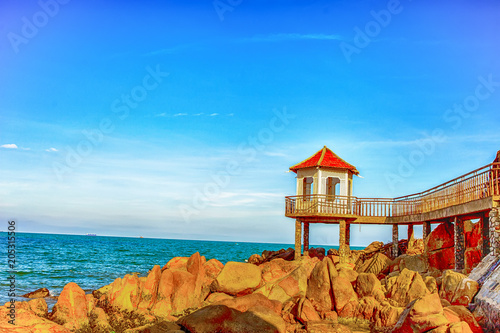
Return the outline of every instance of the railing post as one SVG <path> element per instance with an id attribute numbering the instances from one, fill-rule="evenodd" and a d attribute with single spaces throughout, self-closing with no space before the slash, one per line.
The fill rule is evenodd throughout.
<path id="1" fill-rule="evenodd" d="M 301 221 L 297 219 L 295 222 L 295 260 L 297 260 L 301 258 L 301 233 L 302 225 Z"/>

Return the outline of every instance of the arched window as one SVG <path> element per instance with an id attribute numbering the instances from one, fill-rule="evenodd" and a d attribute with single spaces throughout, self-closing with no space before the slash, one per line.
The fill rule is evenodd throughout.
<path id="1" fill-rule="evenodd" d="M 330 195 L 332 200 L 339 192 L 340 194 L 340 179 L 336 177 L 329 177 L 327 178 L 326 187 L 326 193 L 329 197 Z"/>

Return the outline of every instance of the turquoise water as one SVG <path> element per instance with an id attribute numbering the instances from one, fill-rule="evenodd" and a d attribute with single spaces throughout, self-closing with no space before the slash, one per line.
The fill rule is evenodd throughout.
<path id="1" fill-rule="evenodd" d="M 215 258 L 224 263 L 228 261 L 245 261 L 251 255 L 255 253 L 261 254 L 265 250 L 277 250 L 294 246 L 290 244 L 283 244 L 182 240 L 92 236 L 22 233 L 16 233 L 16 294 L 21 295 L 43 287 L 48 288 L 52 295 L 59 295 L 66 283 L 75 282 L 88 293 L 110 283 L 118 277 L 122 277 L 126 274 L 137 272 L 143 277 L 154 265 L 164 266 L 171 258 L 178 256 L 189 256 L 197 251 L 208 259 Z M 0 244 L 6 244 L 1 248 L 3 253 L 0 288 L 0 304 L 7 302 L 8 285 L 7 233 L 3 231 L 0 235 Z M 53 305 L 54 301 L 48 301 L 49 305 Z M 327 249 L 335 246 L 323 246 Z"/>

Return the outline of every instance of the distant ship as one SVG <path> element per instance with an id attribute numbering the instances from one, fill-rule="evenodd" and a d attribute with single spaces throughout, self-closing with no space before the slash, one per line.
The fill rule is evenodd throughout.
<path id="1" fill-rule="evenodd" d="M 97 234 L 93 233 L 88 233 L 85 235 L 90 236 L 97 236 Z"/>

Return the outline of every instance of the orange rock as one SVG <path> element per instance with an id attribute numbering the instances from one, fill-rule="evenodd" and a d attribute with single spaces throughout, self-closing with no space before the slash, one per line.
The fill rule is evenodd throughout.
<path id="1" fill-rule="evenodd" d="M 462 321 L 466 322 L 473 333 L 481 333 L 484 331 L 483 330 L 478 323 L 473 315 L 465 306 L 457 305 L 453 305 L 445 308 L 445 310 L 451 311 L 457 315 L 459 317 L 460 321 Z"/>
<path id="2" fill-rule="evenodd" d="M 461 321 L 461 322 L 450 324 L 448 333 L 472 333 L 472 331 L 469 327 L 469 325 L 465 322 Z"/>
<path id="3" fill-rule="evenodd" d="M 453 311 L 447 308 L 445 308 L 444 307 L 443 312 L 449 323 L 454 323 L 459 322 L 461 321 L 458 315 Z"/>
<path id="4" fill-rule="evenodd" d="M 248 263 L 234 262 L 228 262 L 214 281 L 214 286 L 215 290 L 229 294 L 234 295 L 251 293 L 253 291 L 261 284 L 261 270 L 257 266 Z"/>
<path id="5" fill-rule="evenodd" d="M 381 253 L 377 253 L 371 258 L 363 262 L 356 270 L 359 273 L 365 272 L 366 273 L 373 273 L 377 275 L 381 272 L 388 268 L 391 263 L 391 261 L 388 257 Z"/>
<path id="6" fill-rule="evenodd" d="M 394 327 L 398 321 L 398 320 L 404 309 L 401 307 L 396 307 L 392 305 L 388 302 L 382 302 L 378 308 L 374 316 L 375 320 L 375 327 L 381 329 L 390 327 Z"/>
<path id="7" fill-rule="evenodd" d="M 453 248 L 454 244 L 454 227 L 452 223 L 441 223 L 429 234 L 425 240 L 425 244 L 428 251 L 432 252 L 433 251 L 442 249 L 447 248 Z"/>
<path id="8" fill-rule="evenodd" d="M 356 309 L 355 316 L 355 317 L 360 319 L 371 320 L 379 310 L 380 306 L 380 304 L 374 297 L 368 296 L 369 297 L 364 297 L 360 299 Z"/>
<path id="9" fill-rule="evenodd" d="M 40 298 L 38 299 L 34 299 L 30 301 L 27 302 L 31 310 L 38 316 L 43 318 L 47 318 L 48 316 L 48 307 L 46 302 L 44 298 Z"/>
<path id="10" fill-rule="evenodd" d="M 209 295 L 205 301 L 210 304 L 219 302 L 225 300 L 229 299 L 233 299 L 233 296 L 228 295 L 224 293 L 213 293 Z"/>
<path id="11" fill-rule="evenodd" d="M 358 297 L 353 288 L 349 280 L 339 275 L 339 276 L 332 279 L 331 283 L 334 299 L 335 304 L 335 308 L 337 312 L 340 317 L 352 317 L 356 309 L 358 302 Z"/>
<path id="12" fill-rule="evenodd" d="M 128 274 L 121 278 L 117 278 L 111 285 L 111 290 L 109 293 L 109 300 L 111 305 L 115 308 L 121 311 L 132 311 L 136 309 L 140 301 L 141 293 L 141 283 L 139 278 L 134 274 Z"/>
<path id="13" fill-rule="evenodd" d="M 433 251 L 428 253 L 428 260 L 429 266 L 438 270 L 443 271 L 447 269 L 453 269 L 455 265 L 454 252 L 454 247 L 449 248 L 441 249 Z"/>
<path id="14" fill-rule="evenodd" d="M 307 287 L 307 274 L 305 266 L 300 266 L 287 275 L 280 279 L 266 284 L 254 292 L 256 293 L 260 293 L 272 300 L 277 300 L 284 304 L 290 300 L 302 297 L 306 295 Z"/>
<path id="15" fill-rule="evenodd" d="M 388 280 L 387 291 L 386 297 L 390 298 L 396 302 L 400 306 L 405 306 L 411 301 L 429 294 L 429 292 L 425 283 L 421 276 L 416 272 L 404 269 L 397 277 L 393 277 Z"/>
<path id="16" fill-rule="evenodd" d="M 333 307 L 333 296 L 331 288 L 330 279 L 330 275 L 327 263 L 328 257 L 327 260 L 322 261 L 318 262 L 313 270 L 308 282 L 307 292 L 306 295 L 309 300 L 316 310 L 316 311 L 321 312 L 331 311 Z"/>
<path id="17" fill-rule="evenodd" d="M 248 260 L 248 263 L 259 265 L 263 260 L 262 256 L 258 254 L 254 254 L 250 256 Z"/>
<path id="18" fill-rule="evenodd" d="M 450 323 L 444 313 L 438 293 L 433 293 L 417 299 L 409 303 L 399 320 L 395 328 L 396 331 L 404 333 L 409 332 L 425 332 Z"/>
<path id="19" fill-rule="evenodd" d="M 262 279 L 263 283 L 267 283 L 275 281 L 285 276 L 298 267 L 297 263 L 286 261 L 283 259 L 274 259 L 259 266 L 261 269 L 262 275 Z"/>
<path id="20" fill-rule="evenodd" d="M 141 291 L 141 300 L 138 306 L 138 310 L 150 310 L 156 301 L 157 294 L 158 292 L 158 288 L 161 276 L 161 269 L 159 265 L 155 265 L 148 275 L 143 287 Z"/>
<path id="21" fill-rule="evenodd" d="M 55 322 L 62 325 L 66 328 L 73 330 L 83 329 L 89 326 L 87 302 L 85 292 L 75 283 L 71 282 L 66 284 L 61 293 L 56 304 L 54 305 L 53 310 L 50 316 L 50 319 Z"/>
<path id="22" fill-rule="evenodd" d="M 221 271 L 224 266 L 219 260 L 215 259 L 210 259 L 203 265 L 205 270 L 206 276 L 209 278 L 214 279 L 219 275 Z"/>
<path id="23" fill-rule="evenodd" d="M 186 271 L 179 270 L 175 270 L 172 272 L 173 276 L 173 292 L 171 297 L 172 311 L 173 315 L 182 313 L 185 310 L 191 308 L 196 308 L 200 305 L 201 301 L 196 293 L 196 276 Z"/>
<path id="24" fill-rule="evenodd" d="M 162 269 L 162 271 L 167 269 L 178 270 L 186 270 L 187 261 L 190 259 L 187 257 L 173 257 Z"/>
<path id="25" fill-rule="evenodd" d="M 371 273 L 359 273 L 356 283 L 356 291 L 359 297 L 372 296 L 381 301 L 384 297 L 380 280 L 378 280 L 375 274 Z"/>
<path id="26" fill-rule="evenodd" d="M 479 290 L 479 286 L 477 282 L 466 277 L 466 275 L 455 272 L 451 270 L 446 270 L 443 275 L 441 286 L 439 293 L 440 297 L 448 300 L 453 305 L 467 305 L 472 302 L 473 298 L 478 291 Z"/>
<path id="27" fill-rule="evenodd" d="M 317 321 L 321 320 L 321 319 L 319 315 L 316 311 L 312 303 L 307 298 L 303 298 L 299 301 L 297 311 L 297 318 L 300 322 L 304 324 L 310 321 Z"/>
<path id="28" fill-rule="evenodd" d="M 171 270 L 167 269 L 162 272 L 161 275 L 158 287 L 158 293 L 157 291 L 156 301 L 151 311 L 153 314 L 159 317 L 170 315 L 172 311 L 172 303 L 171 298 L 174 291 L 174 281 L 173 274 Z"/>
<path id="29" fill-rule="evenodd" d="M 257 306 L 266 307 L 275 312 L 276 314 L 281 315 L 282 306 L 281 302 L 274 300 L 270 300 L 265 296 L 259 293 L 251 294 L 239 297 L 226 299 L 220 301 L 214 304 L 221 304 L 240 311 L 245 312 Z"/>
<path id="30" fill-rule="evenodd" d="M 15 326 L 9 323 L 7 317 L 5 317 L 9 311 L 6 307 L 0 307 L 0 332 L 4 333 L 23 333 L 38 332 L 65 333 L 69 333 L 72 331 L 67 328 L 47 319 L 37 316 L 33 311 L 22 308 L 17 308 L 17 305 L 24 302 L 16 302 L 16 315 Z"/>
<path id="31" fill-rule="evenodd" d="M 91 316 L 95 319 L 92 322 L 93 327 L 91 327 L 93 332 L 111 332 L 114 330 L 113 329 L 109 323 L 109 319 L 107 315 L 103 309 L 101 308 L 96 308 L 91 312 Z"/>

